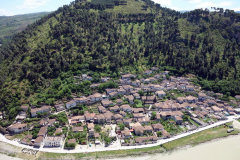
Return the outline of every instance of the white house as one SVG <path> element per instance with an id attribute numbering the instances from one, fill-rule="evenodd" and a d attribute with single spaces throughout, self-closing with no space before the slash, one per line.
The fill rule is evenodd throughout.
<path id="1" fill-rule="evenodd" d="M 31 109 L 31 116 L 33 117 L 37 116 L 37 113 L 42 113 L 47 112 L 51 110 L 51 106 L 43 106 L 39 108 L 35 108 Z"/>
<path id="2" fill-rule="evenodd" d="M 27 124 L 15 123 L 17 124 L 14 124 L 8 127 L 7 129 L 11 132 L 15 133 L 19 133 L 23 131 L 27 128 Z"/>
<path id="3" fill-rule="evenodd" d="M 46 137 L 43 142 L 44 142 L 44 147 L 62 147 L 63 143 L 63 138 L 60 136 L 56 136 L 54 137 Z"/>

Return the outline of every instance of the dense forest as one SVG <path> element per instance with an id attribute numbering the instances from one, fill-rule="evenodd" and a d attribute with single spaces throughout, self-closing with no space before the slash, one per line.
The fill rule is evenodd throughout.
<path id="1" fill-rule="evenodd" d="M 22 31 L 23 30 L 30 24 L 31 24 L 42 17 L 47 15 L 50 13 L 48 12 L 42 12 L 40 13 L 35 13 L 19 15 L 11 16 L 0 16 L 0 44 L 6 43 L 9 39 L 10 40 L 13 35 L 17 33 Z"/>
<path id="2" fill-rule="evenodd" d="M 71 98 L 71 94 L 75 93 L 87 95 L 91 93 L 89 89 L 91 82 L 85 82 L 83 84 L 76 86 L 72 77 L 86 72 L 93 77 L 93 82 L 98 82 L 101 76 L 109 76 L 113 78 L 119 78 L 121 72 L 125 73 L 129 72 L 136 73 L 140 73 L 144 70 L 152 66 L 161 66 L 161 68 L 169 70 L 175 74 L 193 73 L 198 77 L 199 83 L 204 89 L 231 95 L 240 94 L 240 86 L 239 82 L 240 78 L 240 51 L 240 15 L 231 10 L 217 9 L 213 13 L 206 9 L 199 9 L 189 12 L 181 13 L 164 7 L 149 0 L 128 0 L 120 3 L 107 0 L 100 3 L 94 3 L 77 0 L 68 5 L 61 7 L 56 11 L 42 18 L 29 26 L 23 31 L 15 35 L 9 43 L 3 45 L 0 50 L 0 108 L 7 113 L 6 121 L 1 123 L 5 125 L 16 116 L 17 112 L 21 104 L 26 104 L 39 105 L 44 103 L 53 105 L 55 100 L 62 99 L 66 100 Z M 130 9 L 131 5 L 138 6 L 132 10 Z M 110 1 L 112 6 L 107 6 Z M 105 86 L 112 85 L 116 84 L 105 84 Z"/>

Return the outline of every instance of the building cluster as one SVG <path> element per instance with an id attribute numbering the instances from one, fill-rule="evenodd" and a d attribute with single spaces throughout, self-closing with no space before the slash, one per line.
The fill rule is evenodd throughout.
<path id="1" fill-rule="evenodd" d="M 141 144 L 154 143 L 160 138 L 169 138 L 170 134 L 165 129 L 161 122 L 162 120 L 171 122 L 177 125 L 186 125 L 188 129 L 190 129 L 184 120 L 184 116 L 188 116 L 193 121 L 199 125 L 205 126 L 209 124 L 202 120 L 209 118 L 213 118 L 219 120 L 224 119 L 229 115 L 234 115 L 236 111 L 229 104 L 212 97 L 210 93 L 200 92 L 195 92 L 195 86 L 190 84 L 189 80 L 185 77 L 176 77 L 170 76 L 169 80 L 165 76 L 169 74 L 168 70 L 150 77 L 139 79 L 138 80 L 136 75 L 130 74 L 125 74 L 118 80 L 119 88 L 107 88 L 105 94 L 95 93 L 86 97 L 73 98 L 73 99 L 65 103 L 59 103 L 54 106 L 57 111 L 60 111 L 74 107 L 80 104 L 96 105 L 98 112 L 96 113 L 92 113 L 85 111 L 83 115 L 72 116 L 72 115 L 68 116 L 69 125 L 73 127 L 72 132 L 82 132 L 84 124 L 87 128 L 88 137 L 93 137 L 96 141 L 94 142 L 99 142 L 99 133 L 95 133 L 95 125 L 116 124 L 124 124 L 124 129 L 117 127 L 115 131 L 122 145 L 129 145 L 129 143 Z M 62 130 L 58 128 L 53 136 L 47 136 L 48 127 L 53 125 L 56 121 L 55 119 L 49 119 L 47 120 L 41 120 L 40 125 L 41 127 L 38 136 L 34 142 L 34 146 L 39 146 L 42 144 L 47 147 L 62 147 L 64 139 L 63 136 L 57 136 Z M 166 93 L 171 90 L 180 90 L 184 92 L 191 93 L 183 97 L 178 97 L 175 99 L 165 99 Z M 27 124 L 17 123 L 8 127 L 9 132 L 19 133 L 26 130 L 28 128 Z M 36 117 L 39 113 L 51 112 L 51 106 L 46 106 L 46 105 L 39 108 L 31 108 L 31 116 Z M 22 119 L 26 118 L 26 112 L 29 108 L 28 106 L 21 106 L 23 111 L 18 115 L 18 119 Z M 81 76 L 74 76 L 75 79 L 90 80 L 93 78 L 84 74 Z M 147 76 L 152 75 L 159 68 L 153 67 L 151 69 L 144 72 Z M 30 136 L 26 136 L 22 141 L 23 144 L 28 144 L 31 138 Z M 102 77 L 100 82 L 106 82 L 110 79 L 107 77 Z M 134 104 L 140 101 L 142 103 L 142 107 L 136 107 Z M 71 139 L 69 143 L 77 140 Z M 91 87 L 92 87 L 98 84 L 92 84 Z M 155 117 L 152 116 L 156 113 Z M 80 122 L 81 126 L 78 125 Z"/>

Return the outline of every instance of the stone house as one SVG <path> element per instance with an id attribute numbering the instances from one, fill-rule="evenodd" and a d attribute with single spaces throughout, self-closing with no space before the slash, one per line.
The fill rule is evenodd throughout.
<path id="1" fill-rule="evenodd" d="M 144 131 L 148 133 L 152 133 L 153 129 L 151 125 L 147 126 L 144 126 Z"/>
<path id="2" fill-rule="evenodd" d="M 109 97 L 113 97 L 117 96 L 119 92 L 111 92 L 110 94 L 109 92 Z"/>
<path id="3" fill-rule="evenodd" d="M 133 122 L 131 121 L 134 119 L 131 118 L 129 119 L 123 119 L 123 123 L 124 125 L 128 125 Z"/>
<path id="4" fill-rule="evenodd" d="M 116 102 L 119 106 L 120 105 L 123 103 L 123 100 L 119 99 L 117 99 Z"/>
<path id="5" fill-rule="evenodd" d="M 181 104 L 188 101 L 187 100 L 185 97 L 178 97 L 177 100 L 177 102 Z"/>
<path id="6" fill-rule="evenodd" d="M 113 92 L 117 92 L 117 89 L 106 89 L 106 93 L 109 94 Z"/>
<path id="7" fill-rule="evenodd" d="M 150 122 L 149 118 L 145 117 L 141 118 L 139 118 L 138 121 L 140 124 L 145 125 L 150 123 Z"/>
<path id="8" fill-rule="evenodd" d="M 194 86 L 192 85 L 187 85 L 185 89 L 187 91 L 194 91 Z"/>
<path id="9" fill-rule="evenodd" d="M 46 125 L 45 127 L 41 127 L 39 131 L 37 136 L 40 136 L 45 137 L 47 133 L 47 129 L 48 127 Z"/>
<path id="10" fill-rule="evenodd" d="M 66 105 L 67 110 L 68 109 L 76 106 L 76 102 L 72 100 L 72 101 L 67 102 Z"/>
<path id="11" fill-rule="evenodd" d="M 153 131 L 156 132 L 164 130 L 164 128 L 162 124 L 158 123 L 154 124 L 152 124 Z"/>
<path id="12" fill-rule="evenodd" d="M 64 103 L 58 103 L 60 104 L 55 104 L 54 106 L 57 111 L 58 112 L 64 110 L 65 110 Z"/>
<path id="13" fill-rule="evenodd" d="M 125 96 L 125 97 L 128 101 L 130 104 L 134 104 L 134 99 L 133 95 L 127 95 L 129 96 Z"/>
<path id="14" fill-rule="evenodd" d="M 123 89 L 127 91 L 125 92 L 131 92 L 133 89 L 133 87 L 129 85 L 123 85 Z"/>
<path id="15" fill-rule="evenodd" d="M 51 110 L 51 106 L 43 106 L 39 108 L 32 108 L 31 111 L 31 116 L 33 117 L 37 116 L 37 113 L 41 113 L 48 112 Z"/>
<path id="16" fill-rule="evenodd" d="M 98 114 L 97 116 L 96 114 L 96 119 L 95 119 L 98 124 L 104 124 L 106 120 L 105 119 L 104 115 L 102 114 Z"/>
<path id="17" fill-rule="evenodd" d="M 102 100 L 102 95 L 100 93 L 96 93 L 92 95 L 95 97 L 95 101 L 99 101 Z"/>
<path id="18" fill-rule="evenodd" d="M 203 101 L 206 100 L 207 96 L 205 93 L 201 92 L 199 93 L 198 94 L 198 99 Z"/>
<path id="19" fill-rule="evenodd" d="M 17 123 L 15 124 L 14 124 L 8 127 L 7 130 L 10 132 L 15 133 L 19 133 L 25 131 L 27 127 L 27 124 Z"/>
<path id="20" fill-rule="evenodd" d="M 102 106 L 98 106 L 98 109 L 99 113 L 104 113 L 108 110 L 106 108 Z"/>
<path id="21" fill-rule="evenodd" d="M 85 114 L 84 114 L 86 121 L 94 121 L 96 114 L 94 113 L 89 113 L 91 114 L 87 113 Z"/>
<path id="22" fill-rule="evenodd" d="M 127 104 L 120 106 L 120 109 L 126 112 L 131 112 L 132 110 L 132 108 Z"/>
<path id="23" fill-rule="evenodd" d="M 115 121 L 119 120 L 123 120 L 123 116 L 119 114 L 114 114 L 113 116 Z"/>
<path id="24" fill-rule="evenodd" d="M 131 132 L 127 131 L 121 131 L 121 138 L 126 139 L 131 138 Z"/>
<path id="25" fill-rule="evenodd" d="M 147 70 L 144 72 L 147 76 L 148 75 L 152 74 L 152 71 L 151 70 Z"/>
<path id="26" fill-rule="evenodd" d="M 134 93 L 133 95 L 135 99 L 140 99 L 140 95 L 138 93 Z"/>
<path id="27" fill-rule="evenodd" d="M 155 94 L 160 98 L 164 97 L 165 95 L 166 97 L 166 93 L 163 91 L 156 91 Z"/>
<path id="28" fill-rule="evenodd" d="M 42 136 L 38 136 L 34 142 L 34 147 L 40 147 L 42 142 L 43 142 L 43 137 Z"/>
<path id="29" fill-rule="evenodd" d="M 112 113 L 109 111 L 107 111 L 107 112 L 103 114 L 107 123 L 111 123 L 112 117 L 113 117 L 113 113 Z"/>
<path id="30" fill-rule="evenodd" d="M 110 107 L 108 106 L 113 105 L 113 102 L 107 99 L 106 100 L 102 100 L 101 102 L 104 107 Z"/>
<path id="31" fill-rule="evenodd" d="M 109 110 L 112 112 L 119 112 L 120 110 L 119 106 L 115 105 L 114 107 L 110 107 Z"/>
<path id="32" fill-rule="evenodd" d="M 89 137 L 93 137 L 95 132 L 94 131 L 94 124 L 92 123 L 88 123 L 88 135 Z"/>

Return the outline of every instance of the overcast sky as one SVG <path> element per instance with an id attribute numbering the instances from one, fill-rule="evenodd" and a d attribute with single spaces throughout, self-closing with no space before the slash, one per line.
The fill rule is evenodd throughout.
<path id="1" fill-rule="evenodd" d="M 74 0 L 0 0 L 0 16 L 6 15 L 7 16 L 15 15 L 20 14 L 33 13 L 47 11 L 54 11 L 60 7 L 66 4 L 70 4 L 69 3 Z M 168 7 L 177 10 L 192 10 L 198 8 L 223 7 L 222 8 L 230 9 L 234 9 L 236 11 L 240 11 L 240 0 L 210 0 L 152 0 L 155 2 L 160 4 L 164 7 Z"/>

